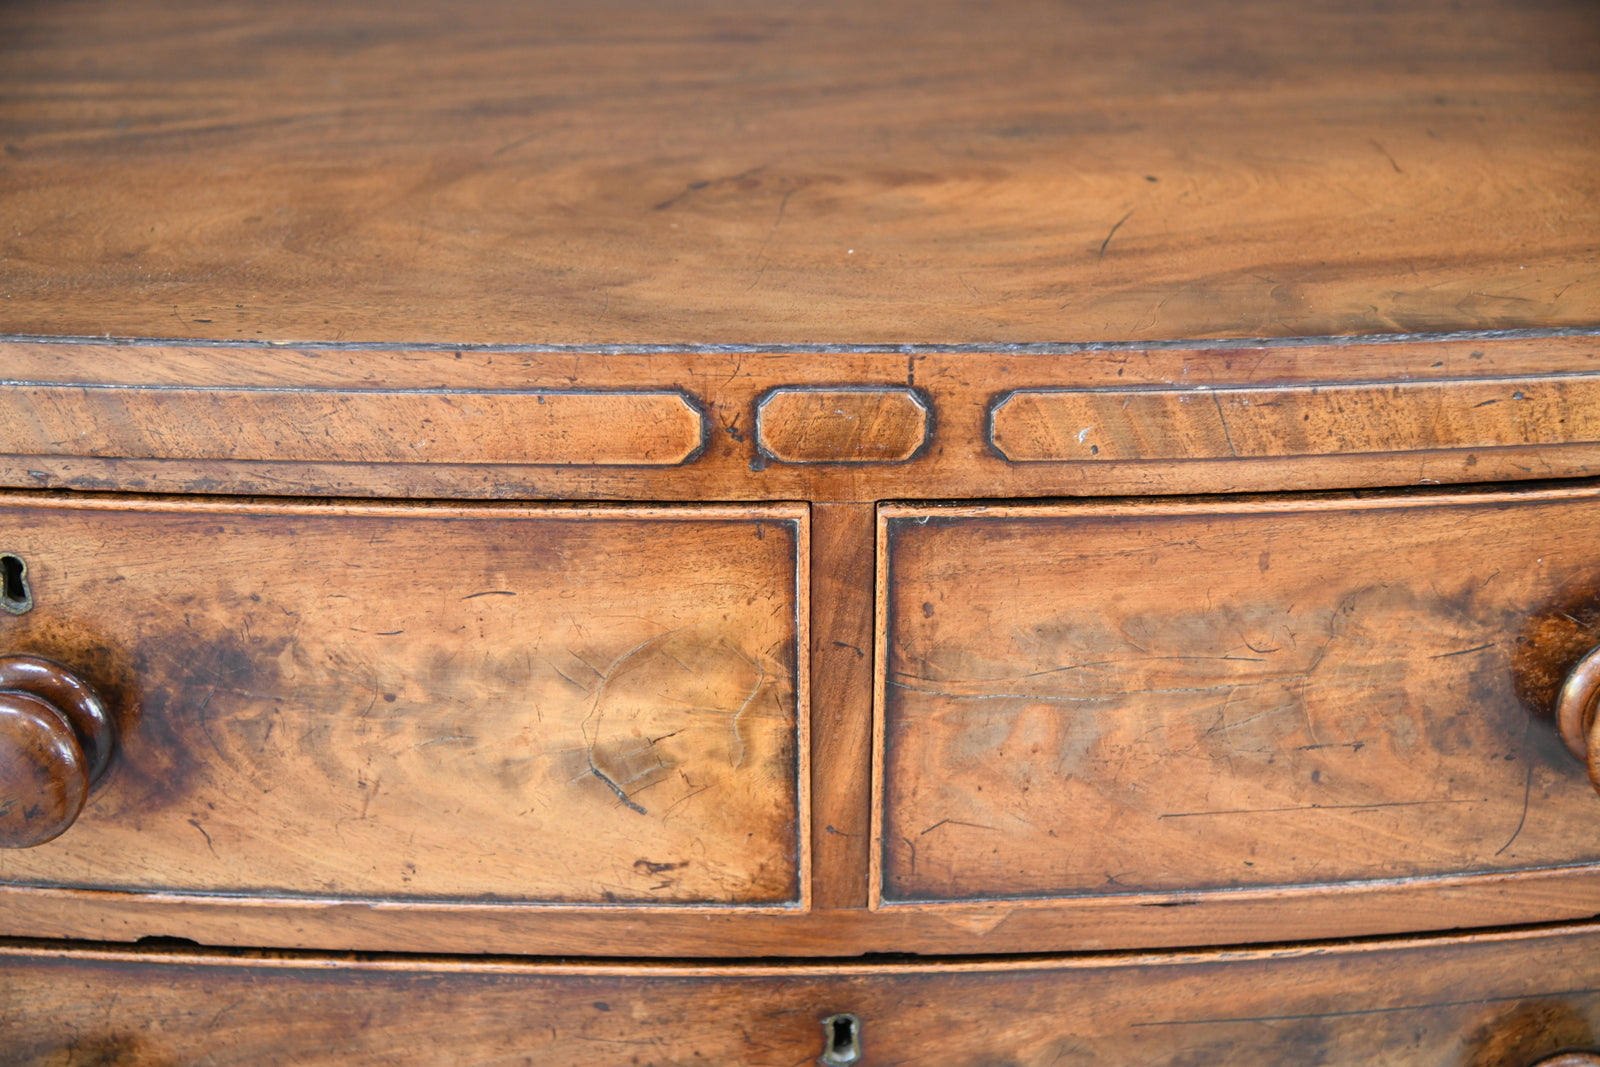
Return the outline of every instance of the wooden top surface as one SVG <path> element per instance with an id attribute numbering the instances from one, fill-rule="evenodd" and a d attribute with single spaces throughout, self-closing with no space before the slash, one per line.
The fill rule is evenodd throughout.
<path id="1" fill-rule="evenodd" d="M 28 0 L 0 7 L 0 334 L 253 340 L 562 344 L 991 344 L 1283 337 L 1600 326 L 1600 8 L 1588 0 L 1194 4 L 913 0 L 770 5 L 731 0 L 387 3 Z"/>

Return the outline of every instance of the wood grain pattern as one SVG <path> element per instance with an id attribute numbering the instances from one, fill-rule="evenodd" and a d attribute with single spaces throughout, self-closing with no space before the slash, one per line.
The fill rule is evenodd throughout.
<path id="1" fill-rule="evenodd" d="M 1042 901 L 991 901 L 898 906 L 869 910 L 856 906 L 806 910 L 715 907 L 537 907 L 489 902 L 298 899 L 0 886 L 0 934 L 132 943 L 148 937 L 180 937 L 208 945 L 406 952 L 631 957 L 853 957 L 864 953 L 985 954 L 1256 944 L 1393 934 L 1586 920 L 1600 913 L 1600 868 L 1593 866 L 1330 886 L 1244 888 L 1223 893 L 1134 893 Z M 849 870 L 826 872 L 820 882 L 842 885 L 865 880 Z"/>
<path id="2" fill-rule="evenodd" d="M 860 387 L 845 390 L 779 388 L 761 399 L 757 406 L 757 444 L 768 458 L 785 463 L 900 463 L 910 460 L 928 443 L 930 414 L 927 404 L 913 389 Z"/>
<path id="3" fill-rule="evenodd" d="M 266 2 L 156 4 L 82 0 L 75 4 L 9 3 L 1 16 L 0 329 L 19 334 L 470 343 L 927 343 L 1294 336 L 1600 324 L 1600 278 L 1593 259 L 1600 218 L 1600 38 L 1588 0 L 1529 5 L 1503 0 L 1288 5 L 1272 0 L 1180 8 L 1153 0 L 1119 4 L 820 3 L 781 11 L 734 2 L 557 4 L 478 0 L 452 4 Z"/>
<path id="4" fill-rule="evenodd" d="M 673 501 L 696 500 L 856 501 L 1261 491 L 1600 476 L 1600 444 L 1544 445 L 1256 459 L 1099 461 L 1031 464 L 1006 462 L 989 445 L 987 419 L 997 397 L 1016 389 L 1273 388 L 1360 382 L 1404 383 L 1600 374 L 1600 335 L 1521 338 L 1412 339 L 1404 342 L 985 352 L 636 353 L 133 344 L 0 342 L 0 375 L 13 382 L 66 387 L 129 386 L 194 390 L 361 392 L 392 390 L 542 391 L 680 389 L 702 400 L 712 429 L 703 454 L 682 467 L 540 467 L 517 464 L 376 463 L 338 464 L 256 460 L 146 460 L 0 455 L 0 485 L 91 490 L 306 495 Z M 875 387 L 899 380 L 931 403 L 938 440 L 902 464 L 773 463 L 755 441 L 756 406 L 774 388 L 837 389 L 841 384 Z M 1383 431 L 1404 443 L 1432 416 L 1429 409 L 1406 408 Z M 249 437 L 249 430 L 218 428 L 219 435 Z"/>
<path id="5" fill-rule="evenodd" d="M 686 462 L 703 447 L 707 429 L 702 413 L 682 393 L 596 392 L 477 393 L 449 390 L 407 392 L 84 387 L 0 383 L 0 452 L 24 456 L 341 463 L 429 463 L 670 466 Z"/>
<path id="6" fill-rule="evenodd" d="M 1600 1046 L 1600 939 L 1591 925 L 1525 933 L 1264 950 L 1015 961 L 827 964 L 814 966 L 694 966 L 252 956 L 169 950 L 142 952 L 18 944 L 0 946 L 0 1023 L 15 1061 L 33 1064 L 252 1064 L 275 1061 L 349 1064 L 493 1062 L 565 1066 L 729 1064 L 782 1067 L 813 1063 L 822 1049 L 822 1019 L 845 1010 L 861 1019 L 862 1065 L 931 1064 L 952 1067 L 1136 1064 L 1169 1067 L 1198 1064 L 1525 1067 L 1559 1050 Z"/>
<path id="7" fill-rule="evenodd" d="M 1600 377 L 1574 376 L 1567 378 L 1528 378 L 1241 389 L 1118 391 L 1017 391 L 999 400 L 991 413 L 990 443 L 1011 462 L 1250 458 L 1588 443 L 1600 440 Z"/>
<path id="8" fill-rule="evenodd" d="M 870 779 L 874 626 L 875 507 L 862 504 L 824 504 L 811 507 L 812 583 L 811 669 L 813 904 L 818 909 L 861 907 L 866 904 L 871 817 Z"/>
<path id="9" fill-rule="evenodd" d="M 123 719 L 123 751 L 73 829 L 50 845 L 0 858 L 0 881 L 14 885 L 350 898 L 791 906 L 803 903 L 806 859 L 805 510 L 794 506 L 664 509 L 348 507 L 217 502 L 11 499 L 0 512 L 0 539 L 31 562 L 36 606 L 0 629 L 6 651 L 47 654 L 81 669 Z"/>
<path id="10" fill-rule="evenodd" d="M 1600 806 L 1580 765 L 1519 696 L 1514 664 L 1544 615 L 1595 601 L 1600 547 L 1591 514 L 1600 496 L 1589 488 L 1454 498 L 1328 499 L 983 508 L 886 507 L 883 512 L 880 816 L 881 895 L 885 902 L 1065 896 L 1351 882 L 1600 863 L 1592 825 Z"/>

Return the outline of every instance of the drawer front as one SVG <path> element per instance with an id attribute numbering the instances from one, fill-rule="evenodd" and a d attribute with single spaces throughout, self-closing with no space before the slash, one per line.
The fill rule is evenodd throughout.
<path id="1" fill-rule="evenodd" d="M 557 965 L 481 962 L 236 957 L 207 953 L 153 955 L 0 945 L 0 1025 L 12 1063 L 249 1064 L 536 1063 L 542 1065 L 671 1065 L 926 1064 L 947 1067 L 1102 1065 L 1286 1064 L 1529 1067 L 1561 1049 L 1596 1048 L 1600 1024 L 1600 939 L 1591 928 L 1529 934 L 1289 949 L 958 964 L 730 967 Z"/>
<path id="2" fill-rule="evenodd" d="M 1410 880 L 1479 878 L 1600 863 L 1600 799 L 1540 706 L 1560 668 L 1600 642 L 1600 495 L 1589 489 L 1504 494 L 971 508 L 886 507 L 881 514 L 882 583 L 875 887 L 879 903 L 1051 899 L 1361 885 L 1385 889 Z"/>
<path id="3" fill-rule="evenodd" d="M 75 824 L 51 843 L 0 853 L 0 881 L 10 886 L 379 900 L 797 907 L 805 898 L 802 622 L 807 528 L 804 508 L 351 507 L 13 498 L 0 507 L 0 550 L 25 563 L 29 610 L 0 617 L 0 655 L 29 653 L 68 665 L 101 690 L 123 728 L 120 749 Z"/>

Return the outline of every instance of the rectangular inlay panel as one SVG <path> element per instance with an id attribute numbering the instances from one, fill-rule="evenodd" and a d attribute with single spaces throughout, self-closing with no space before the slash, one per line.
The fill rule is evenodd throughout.
<path id="1" fill-rule="evenodd" d="M 785 463 L 902 463 L 915 457 L 928 442 L 931 418 L 927 400 L 915 389 L 864 386 L 839 389 L 787 387 L 775 388 L 757 403 L 757 441 L 766 457 Z"/>
<path id="2" fill-rule="evenodd" d="M 1499 379 L 1135 390 L 1101 389 L 1017 390 L 1002 397 L 990 412 L 990 442 L 1001 455 L 1014 462 L 1208 459 L 1310 456 L 1591 443 L 1600 440 L 1600 376 L 1574 375 Z"/>
<path id="3" fill-rule="evenodd" d="M 1600 493 L 1584 489 L 1446 497 L 1248 500 L 946 508 L 886 507 L 882 512 L 878 887 L 884 902 L 1076 896 L 1344 883 L 1562 866 L 1600 861 L 1600 798 L 1549 722 L 1532 717 L 1513 678 L 1519 666 L 1572 658 L 1600 642 Z"/>
<path id="4" fill-rule="evenodd" d="M 51 844 L 0 854 L 0 882 L 16 885 L 377 899 L 792 906 L 804 901 L 806 513 L 802 506 L 657 508 L 328 506 L 31 500 L 0 508 L 0 548 L 25 558 L 35 606 L 24 616 L 0 616 L 0 648 L 58 659 L 100 687 L 125 725 L 122 748 L 77 823 Z"/>
<path id="5" fill-rule="evenodd" d="M 0 382 L 0 454 L 150 459 L 381 463 L 472 463 L 545 465 L 656 466 L 681 464 L 694 456 L 704 445 L 704 417 L 682 392 L 674 392 L 253 389 L 66 385 Z"/>

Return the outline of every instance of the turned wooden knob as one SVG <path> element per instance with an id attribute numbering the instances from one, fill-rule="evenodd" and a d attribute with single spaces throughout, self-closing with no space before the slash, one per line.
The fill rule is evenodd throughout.
<path id="1" fill-rule="evenodd" d="M 84 681 L 56 663 L 30 656 L 0 657 L 0 848 L 26 848 L 49 842 L 69 828 L 82 809 L 90 789 L 108 764 L 115 741 L 115 726 L 102 701 Z"/>
<path id="2" fill-rule="evenodd" d="M 1539 1060 L 1529 1067 L 1600 1067 L 1600 1052 L 1578 1051 L 1566 1051 Z"/>
<path id="3" fill-rule="evenodd" d="M 1600 702 L 1600 646 L 1585 654 L 1569 672 L 1558 694 L 1556 709 L 1557 725 L 1563 741 L 1577 757 L 1585 762 L 1591 782 L 1600 792 L 1600 716 L 1596 713 Z"/>

